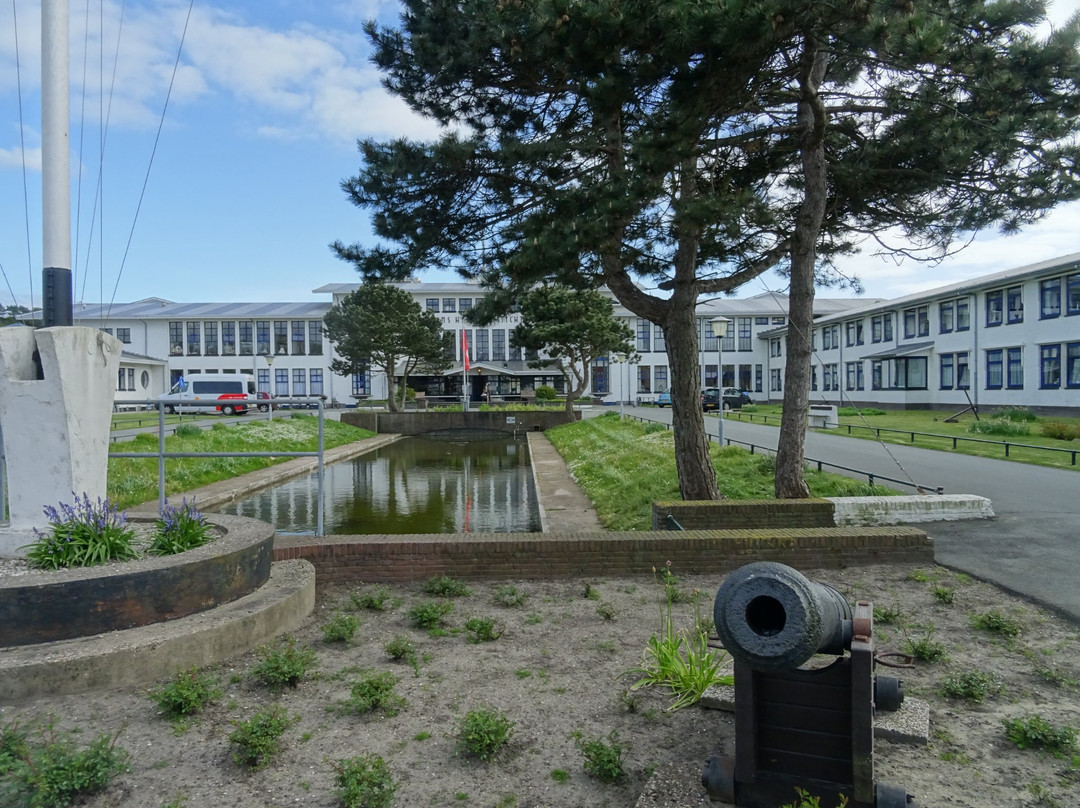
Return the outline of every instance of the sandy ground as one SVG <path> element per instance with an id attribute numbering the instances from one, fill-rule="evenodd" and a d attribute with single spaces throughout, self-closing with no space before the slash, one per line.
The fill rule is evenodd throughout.
<path id="1" fill-rule="evenodd" d="M 646 577 L 513 583 L 527 596 L 520 607 L 497 606 L 492 599 L 498 582 L 471 582 L 471 596 L 456 599 L 443 637 L 412 627 L 405 612 L 428 597 L 418 585 L 392 587 L 390 611 L 351 611 L 362 623 L 351 643 L 324 643 L 321 627 L 335 611 L 352 609 L 350 594 L 364 587 L 330 587 L 320 590 L 317 610 L 295 637 L 317 651 L 317 668 L 293 690 L 271 692 L 253 680 L 254 653 L 213 669 L 224 694 L 216 704 L 182 726 L 167 722 L 143 690 L 119 691 L 52 699 L 0 708 L 0 724 L 54 717 L 60 726 L 79 730 L 82 739 L 120 731 L 118 743 L 130 753 L 130 769 L 86 806 L 337 806 L 332 761 L 370 751 L 385 757 L 398 784 L 394 806 L 552 807 L 633 806 L 654 771 L 685 763 L 688 777 L 660 796 L 673 805 L 706 805 L 695 772 L 710 754 L 733 751 L 733 717 L 696 706 L 668 714 L 663 692 L 626 695 L 633 678 L 619 675 L 639 663 L 645 643 L 659 625 L 658 586 Z M 878 567 L 806 573 L 855 598 L 900 611 L 903 626 L 877 626 L 878 651 L 900 650 L 906 637 L 924 638 L 933 625 L 933 639 L 943 644 L 949 659 L 901 672 L 906 692 L 931 703 L 931 739 L 925 748 L 877 742 L 876 779 L 908 789 L 922 806 L 1080 806 L 1080 762 L 1017 748 L 1005 738 L 1001 719 L 1042 715 L 1058 725 L 1080 726 L 1080 636 L 1076 626 L 989 586 L 939 568 Z M 296 720 L 283 736 L 284 749 L 269 767 L 252 772 L 235 765 L 228 736 L 235 724 L 277 700 Z M 482 764 L 458 753 L 457 733 L 465 713 L 483 707 L 502 709 L 515 724 L 511 742 L 497 757 Z M 334 709 L 364 670 L 394 672 L 405 707 L 397 716 L 342 714 Z M 624 776 L 612 785 L 586 774 L 573 734 L 606 738 L 613 730 L 624 747 Z M 1002 694 L 981 704 L 946 699 L 938 691 L 946 676 L 975 670 L 994 674 L 1005 688 Z M 1012 642 L 971 627 L 972 615 L 991 609 L 1020 623 L 1023 632 Z M 700 590 L 700 609 L 709 615 L 719 578 L 675 572 L 684 591 Z M 492 642 L 472 644 L 463 628 L 468 617 L 495 617 L 502 636 Z M 418 669 L 389 659 L 383 648 L 396 635 L 408 636 L 418 651 Z M 674 606 L 675 625 L 691 626 L 696 607 L 690 603 Z M 934 595 L 937 589 L 952 590 L 953 603 L 945 604 Z M 587 584 L 599 594 L 599 600 L 585 598 Z"/>

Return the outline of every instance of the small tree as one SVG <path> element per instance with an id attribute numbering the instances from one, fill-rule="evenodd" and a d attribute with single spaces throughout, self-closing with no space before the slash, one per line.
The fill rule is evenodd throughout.
<path id="1" fill-rule="evenodd" d="M 388 385 L 388 408 L 395 413 L 403 408 L 410 373 L 419 368 L 431 372 L 444 371 L 450 364 L 444 333 L 440 322 L 434 313 L 423 310 L 410 294 L 394 286 L 370 282 L 364 284 L 330 309 L 324 319 L 326 333 L 340 357 L 331 362 L 330 367 L 335 373 L 346 375 L 365 372 L 372 367 L 384 371 Z"/>
<path id="2" fill-rule="evenodd" d="M 573 402 L 590 387 L 590 364 L 596 357 L 613 353 L 626 354 L 632 351 L 633 332 L 612 314 L 612 301 L 596 290 L 576 290 L 558 286 L 542 286 L 528 292 L 520 301 L 521 322 L 511 333 L 511 346 L 544 353 L 549 357 L 529 364 L 532 368 L 554 363 L 567 381 L 566 410 L 572 412 Z"/>

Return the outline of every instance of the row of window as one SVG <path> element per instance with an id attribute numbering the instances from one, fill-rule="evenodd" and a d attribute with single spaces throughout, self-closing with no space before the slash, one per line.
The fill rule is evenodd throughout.
<path id="1" fill-rule="evenodd" d="M 1080 388 L 1080 342 L 1039 345 L 1039 389 Z M 927 357 L 895 357 L 871 361 L 871 390 L 928 390 Z M 1010 389 L 1024 389 L 1023 348 L 1016 346 L 985 351 L 986 371 L 984 385 L 987 390 Z M 939 354 L 939 390 L 959 390 L 970 389 L 969 351 Z M 811 368 L 811 390 L 818 390 L 818 368 L 821 368 L 822 381 L 821 390 L 839 391 L 840 376 L 838 363 L 829 363 Z M 845 362 L 845 391 L 865 390 L 864 361 Z M 781 369 L 772 369 L 770 390 L 781 393 Z"/>
<path id="2" fill-rule="evenodd" d="M 258 391 L 270 393 L 275 396 L 286 397 L 320 396 L 324 394 L 324 372 L 322 368 L 273 368 L 273 389 L 271 389 L 271 368 L 266 368 L 258 369 L 256 382 Z"/>
<path id="3" fill-rule="evenodd" d="M 1080 273 L 1042 281 L 1039 286 L 1040 318 L 1045 319 L 1067 316 L 1080 315 Z M 1012 286 L 985 292 L 986 327 L 1023 323 L 1024 319 L 1023 286 Z M 969 330 L 971 326 L 970 301 L 968 297 L 939 302 L 938 307 L 938 333 L 943 334 Z M 930 307 L 928 303 L 902 310 L 903 336 L 906 340 L 930 336 Z M 893 338 L 893 313 L 885 313 L 871 317 L 871 343 L 891 342 Z M 847 347 L 864 345 L 864 325 L 861 319 L 844 322 L 844 342 Z M 841 345 L 841 332 L 839 323 L 821 327 L 822 350 L 840 349 Z M 779 356 L 779 340 L 771 350 L 771 355 Z"/>
<path id="4" fill-rule="evenodd" d="M 250 320 L 242 321 L 169 321 L 170 355 L 206 356 L 301 355 L 323 355 L 323 325 L 321 320 Z"/>
<path id="5" fill-rule="evenodd" d="M 466 312 L 472 309 L 474 302 L 473 298 L 454 298 L 448 297 L 440 299 L 441 298 L 426 298 L 426 310 L 436 313 L 461 313 Z M 479 298 L 475 301 L 479 304 Z"/>
<path id="6" fill-rule="evenodd" d="M 720 339 L 713 334 L 710 319 L 698 318 L 698 332 L 699 344 L 703 352 L 708 353 L 717 351 L 730 352 L 734 351 L 749 352 L 754 350 L 753 329 L 754 325 L 783 325 L 787 319 L 783 317 L 735 317 L 724 338 Z M 666 342 L 663 329 L 645 318 L 638 318 L 636 322 L 636 349 L 639 353 L 658 352 L 666 352 Z"/>

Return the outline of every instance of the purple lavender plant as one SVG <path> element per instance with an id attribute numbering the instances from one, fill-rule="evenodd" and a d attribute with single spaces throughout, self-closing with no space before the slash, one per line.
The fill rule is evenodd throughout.
<path id="1" fill-rule="evenodd" d="M 204 545 L 211 539 L 210 528 L 204 517 L 196 508 L 194 498 L 190 504 L 185 498 L 179 506 L 170 505 L 167 499 L 160 511 L 155 536 L 147 552 L 152 555 L 171 555 Z"/>
<path id="2" fill-rule="evenodd" d="M 92 502 L 87 494 L 79 495 L 73 492 L 74 504 L 60 503 L 58 508 L 50 505 L 44 506 L 43 511 L 49 521 L 50 532 L 34 530 L 36 540 L 26 547 L 28 562 L 34 566 L 46 569 L 99 565 L 111 560 L 128 560 L 138 556 L 132 545 L 134 534 L 126 525 L 126 514 L 118 510 L 108 498 Z"/>

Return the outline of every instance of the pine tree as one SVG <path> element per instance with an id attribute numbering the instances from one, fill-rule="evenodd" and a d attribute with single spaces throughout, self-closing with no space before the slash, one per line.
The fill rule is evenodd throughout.
<path id="1" fill-rule="evenodd" d="M 801 463 L 809 379 L 809 343 L 813 290 L 833 259 L 871 241 L 887 251 L 934 259 L 977 230 L 995 223 L 1011 232 L 1061 201 L 1078 197 L 1078 21 L 1041 40 L 1033 34 L 1044 8 L 1032 0 L 858 0 L 852 3 L 688 0 L 502 0 L 496 3 L 407 0 L 399 29 L 366 28 L 387 86 L 420 113 L 454 128 L 435 143 L 363 141 L 361 171 L 342 185 L 353 204 L 372 211 L 375 233 L 396 245 L 388 251 L 333 244 L 364 276 L 403 277 L 421 266 L 449 266 L 485 283 L 497 300 L 516 299 L 542 279 L 585 288 L 605 284 L 626 308 L 664 328 L 671 370 L 677 468 L 684 499 L 719 497 L 700 410 L 696 307 L 701 299 L 732 292 L 770 268 L 792 273 L 789 351 L 777 491 L 803 495 Z"/>

